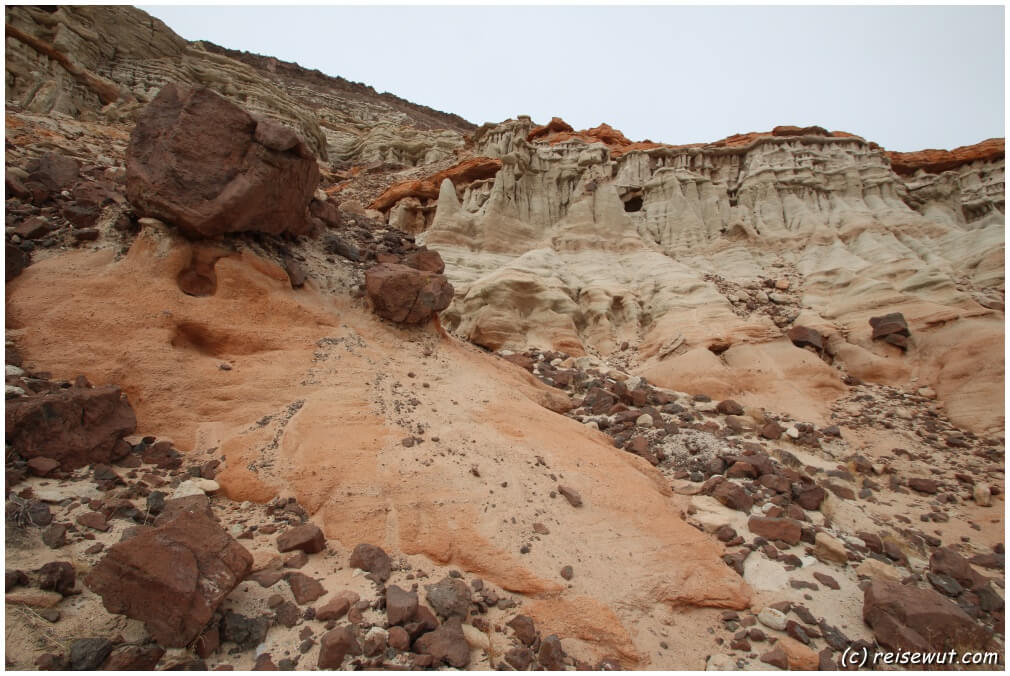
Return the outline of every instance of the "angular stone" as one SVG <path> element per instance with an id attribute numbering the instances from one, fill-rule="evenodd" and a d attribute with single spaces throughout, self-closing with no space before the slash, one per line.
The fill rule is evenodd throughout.
<path id="1" fill-rule="evenodd" d="M 325 590 L 319 581 L 300 572 L 292 572 L 288 574 L 287 580 L 295 600 L 300 605 L 304 605 L 312 602 L 326 594 Z"/>
<path id="2" fill-rule="evenodd" d="M 471 601 L 470 591 L 466 583 L 459 579 L 450 577 L 446 577 L 434 585 L 425 585 L 427 602 L 435 611 L 439 615 L 445 618 L 458 617 L 464 620 L 466 619 Z"/>
<path id="3" fill-rule="evenodd" d="M 276 541 L 279 552 L 286 552 L 296 550 L 300 550 L 310 554 L 322 551 L 325 547 L 326 539 L 321 529 L 314 524 L 308 523 L 288 530 L 281 534 Z"/>
<path id="4" fill-rule="evenodd" d="M 63 469 L 70 470 L 94 463 L 108 464 L 129 452 L 129 444 L 120 443 L 121 438 L 135 431 L 136 419 L 133 409 L 118 386 L 106 385 L 97 388 L 74 387 L 43 394 L 8 400 L 6 410 L 6 437 L 13 450 L 26 459 L 42 456 L 59 461 Z"/>
<path id="5" fill-rule="evenodd" d="M 356 546 L 351 555 L 349 565 L 372 573 L 378 581 L 385 582 L 391 574 L 392 566 L 389 556 L 380 548 L 373 545 L 363 543 Z"/>
<path id="6" fill-rule="evenodd" d="M 325 622 L 332 620 L 338 620 L 347 614 L 348 610 L 350 609 L 351 603 L 348 598 L 340 596 L 336 596 L 327 601 L 328 602 L 316 611 L 316 619 Z"/>
<path id="7" fill-rule="evenodd" d="M 343 625 L 332 630 L 323 635 L 320 640 L 320 648 L 317 665 L 321 669 L 339 669 L 346 655 L 361 655 L 362 651 L 352 626 L 348 625 Z"/>
<path id="8" fill-rule="evenodd" d="M 157 527 L 145 529 L 134 537 L 111 546 L 106 555 L 85 579 L 87 586 L 101 596 L 105 607 L 111 613 L 123 614 L 143 622 L 151 635 L 160 644 L 167 647 L 183 647 L 197 637 L 226 596 L 249 573 L 253 557 L 213 519 L 200 512 L 181 512 L 173 519 Z"/>
<path id="9" fill-rule="evenodd" d="M 536 641 L 537 635 L 535 628 L 534 621 L 529 617 L 525 615 L 517 615 L 506 624 L 511 627 L 515 633 L 516 637 L 526 646 L 531 646 Z"/>
<path id="10" fill-rule="evenodd" d="M 275 149 L 288 144 L 275 142 L 282 134 L 274 121 L 258 121 L 241 108 L 207 88 L 193 88 L 169 82 L 140 114 L 126 153 L 126 195 L 138 215 L 157 218 L 178 227 L 187 236 L 203 239 L 231 232 L 258 231 L 276 235 L 285 232 L 300 235 L 310 232 L 307 208 L 317 187 L 319 172 L 313 155 L 301 141 L 281 152 Z"/>
<path id="11" fill-rule="evenodd" d="M 418 596 L 416 592 L 408 592 L 395 585 L 389 585 L 386 589 L 386 608 L 388 625 L 392 626 L 404 624 L 413 620 L 418 608 Z"/>
<path id="12" fill-rule="evenodd" d="M 977 623 L 956 605 L 934 591 L 905 585 L 879 578 L 871 580 L 864 592 L 863 619 L 873 630 L 875 638 L 879 644 L 893 650 L 940 651 L 955 647 L 959 650 L 981 649 L 990 638 L 992 632 Z"/>
<path id="13" fill-rule="evenodd" d="M 400 323 L 417 324 L 426 322 L 439 312 L 448 307 L 452 300 L 454 292 L 453 288 L 444 275 L 420 270 L 398 264 L 378 264 L 367 271 L 365 277 L 366 291 L 376 314 L 386 319 Z"/>
<path id="14" fill-rule="evenodd" d="M 91 671 L 99 669 L 114 648 L 112 642 L 104 638 L 85 638 L 76 640 L 71 644 L 69 657 L 71 668 L 76 671 L 85 670 Z"/>
<path id="15" fill-rule="evenodd" d="M 431 656 L 437 662 L 444 662 L 456 668 L 464 668 L 470 664 L 470 648 L 462 628 L 462 622 L 458 616 L 454 616 L 441 625 L 438 629 L 424 634 L 417 639 L 414 644 L 414 651 Z"/>
<path id="16" fill-rule="evenodd" d="M 748 528 L 755 534 L 771 540 L 780 540 L 792 545 L 798 544 L 802 536 L 802 527 L 800 523 L 791 519 L 762 517 L 753 516 L 748 521 Z"/>
<path id="17" fill-rule="evenodd" d="M 538 656 L 538 660 L 543 668 L 549 671 L 559 671 L 564 670 L 565 666 L 564 658 L 565 654 L 559 639 L 556 635 L 550 635 L 542 640 Z"/>

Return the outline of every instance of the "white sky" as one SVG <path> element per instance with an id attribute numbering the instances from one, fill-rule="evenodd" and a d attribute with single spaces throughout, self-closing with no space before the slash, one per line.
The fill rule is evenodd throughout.
<path id="1" fill-rule="evenodd" d="M 410 101 L 457 114 L 477 124 L 527 114 L 542 124 L 556 114 L 580 130 L 606 121 L 633 140 L 681 143 L 713 141 L 737 132 L 766 131 L 779 124 L 814 125 L 856 133 L 895 151 L 954 147 L 1005 135 L 1004 8 L 924 6 L 858 7 L 520 6 L 399 7 L 141 6 L 185 38 L 272 56 L 387 91 Z"/>

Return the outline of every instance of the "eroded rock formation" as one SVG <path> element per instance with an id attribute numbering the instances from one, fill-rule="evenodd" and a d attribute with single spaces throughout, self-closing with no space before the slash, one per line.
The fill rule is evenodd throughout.
<path id="1" fill-rule="evenodd" d="M 527 117 L 482 126 L 275 59 L 184 40 L 132 7 L 7 7 L 7 657 L 15 668 L 227 669 L 499 667 L 528 668 L 835 668 L 846 647 L 932 645 L 930 626 L 955 627 L 977 648 L 1001 651 L 1003 626 L 1003 155 L 999 139 L 949 152 L 891 153 L 860 137 L 814 126 L 786 126 L 686 147 L 631 139 L 607 124 L 577 131 L 558 117 L 540 126 Z M 241 153 L 284 155 L 307 170 L 287 215 L 269 217 L 273 225 L 304 219 L 321 237 L 298 236 L 301 227 L 197 229 L 194 241 L 142 208 L 126 167 L 134 127 L 173 91 L 198 90 L 239 120 Z M 258 176 L 250 166 L 181 161 L 168 151 L 178 178 L 212 194 L 233 178 L 248 188 Z M 263 199 L 219 208 L 231 218 L 265 213 Z"/>

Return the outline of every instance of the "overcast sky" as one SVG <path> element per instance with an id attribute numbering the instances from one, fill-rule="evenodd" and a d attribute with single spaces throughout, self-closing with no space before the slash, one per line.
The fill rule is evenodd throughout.
<path id="1" fill-rule="evenodd" d="M 482 6 L 394 7 L 141 6 L 188 40 L 208 40 L 226 47 L 268 55 L 388 91 L 410 101 L 457 114 L 477 124 L 527 114 L 540 123 L 558 115 L 580 130 L 606 121 L 634 140 L 680 143 L 714 141 L 734 133 L 768 130 L 779 124 L 814 125 L 856 133 L 894 150 L 950 148 L 1004 135 L 1004 7 L 874 7 L 689 7 L 685 6 L 591 7 Z"/>

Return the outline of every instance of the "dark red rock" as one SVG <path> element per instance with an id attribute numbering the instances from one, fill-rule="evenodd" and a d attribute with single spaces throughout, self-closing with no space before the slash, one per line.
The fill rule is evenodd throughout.
<path id="1" fill-rule="evenodd" d="M 410 645 L 410 636 L 403 627 L 393 626 L 388 629 L 387 643 L 392 648 L 399 651 L 405 651 L 409 649 Z"/>
<path id="2" fill-rule="evenodd" d="M 326 539 L 321 529 L 314 524 L 309 523 L 287 530 L 277 538 L 277 547 L 280 552 L 299 550 L 310 554 L 322 551 L 325 547 Z"/>
<path id="3" fill-rule="evenodd" d="M 367 294 L 377 315 L 386 319 L 400 323 L 417 324 L 426 322 L 451 303 L 455 291 L 444 275 L 421 270 L 398 264 L 378 264 L 367 271 L 365 281 Z"/>
<path id="4" fill-rule="evenodd" d="M 23 239 L 39 239 L 48 235 L 53 229 L 49 222 L 43 218 L 39 217 L 31 217 L 14 227 L 14 233 Z"/>
<path id="5" fill-rule="evenodd" d="M 37 571 L 38 580 L 38 584 L 41 589 L 55 591 L 63 595 L 66 595 L 73 590 L 76 580 L 76 572 L 72 563 L 63 561 L 64 562 L 51 562 L 46 564 Z"/>
<path id="6" fill-rule="evenodd" d="M 438 629 L 424 634 L 414 642 L 414 651 L 423 654 L 430 655 L 436 663 L 444 662 L 456 668 L 463 668 L 469 665 L 470 659 L 470 648 L 463 632 L 461 620 L 458 616 L 454 616 L 441 625 Z"/>
<path id="7" fill-rule="evenodd" d="M 907 483 L 908 487 L 921 493 L 932 495 L 937 493 L 939 489 L 939 485 L 936 480 L 923 478 L 910 478 Z"/>
<path id="8" fill-rule="evenodd" d="M 77 180 L 80 174 L 80 163 L 75 159 L 56 152 L 49 152 L 39 158 L 30 160 L 26 168 L 29 174 L 29 181 L 39 183 L 51 191 L 58 192 L 73 185 Z"/>
<path id="9" fill-rule="evenodd" d="M 121 645 L 113 649 L 103 666 L 103 670 L 144 671 L 153 671 L 166 650 L 155 643 L 147 643 L 142 645 L 127 644 Z"/>
<path id="10" fill-rule="evenodd" d="M 805 489 L 801 489 L 795 493 L 794 498 L 795 502 L 803 508 L 811 511 L 819 509 L 823 501 L 826 497 L 826 492 L 821 486 L 815 486 Z"/>
<path id="11" fill-rule="evenodd" d="M 882 316 L 869 318 L 869 322 L 873 330 L 872 335 L 872 339 L 884 338 L 890 335 L 900 335 L 906 337 L 910 336 L 909 328 L 905 319 L 901 313 L 892 313 Z"/>
<path id="12" fill-rule="evenodd" d="M 5 249 L 5 281 L 9 282 L 20 275 L 30 262 L 29 255 L 18 247 L 6 242 Z"/>
<path id="13" fill-rule="evenodd" d="M 136 535 L 113 546 L 85 580 L 87 586 L 101 596 L 106 610 L 143 621 L 148 631 L 161 646 L 184 647 L 198 636 L 226 596 L 247 574 L 252 565 L 252 556 L 213 519 L 198 511 L 183 511 L 163 525 L 143 530 Z"/>
<path id="14" fill-rule="evenodd" d="M 107 532 L 111 527 L 104 516 L 98 512 L 89 511 L 84 513 L 77 517 L 76 522 L 80 525 L 103 532 Z"/>
<path id="15" fill-rule="evenodd" d="M 198 656 L 205 659 L 217 651 L 220 646 L 220 630 L 215 626 L 211 626 L 198 637 L 194 643 L 194 649 Z"/>
<path id="16" fill-rule="evenodd" d="M 517 615 L 506 624 L 511 627 L 515 633 L 516 637 L 526 646 L 531 646 L 536 641 L 537 635 L 535 628 L 534 621 L 529 617 L 525 615 Z"/>
<path id="17" fill-rule="evenodd" d="M 351 606 L 350 601 L 345 597 L 339 596 L 331 599 L 325 604 L 317 610 L 315 617 L 317 620 L 325 622 L 332 620 L 338 620 L 346 615 Z"/>
<path id="18" fill-rule="evenodd" d="M 744 409 L 740 404 L 733 400 L 723 400 L 717 406 L 717 411 L 724 415 L 735 415 L 739 416 L 744 414 Z"/>
<path id="19" fill-rule="evenodd" d="M 312 602 L 326 594 L 325 590 L 319 581 L 300 572 L 293 572 L 288 574 L 287 580 L 295 600 L 300 605 L 304 605 Z"/>
<path id="20" fill-rule="evenodd" d="M 814 348 L 819 352 L 824 352 L 824 342 L 822 334 L 817 330 L 807 327 L 797 325 L 790 328 L 787 334 L 792 343 L 798 347 L 805 347 L 809 346 Z"/>
<path id="21" fill-rule="evenodd" d="M 408 592 L 395 585 L 391 585 L 386 588 L 386 605 L 387 621 L 390 626 L 405 624 L 413 620 L 418 608 L 418 596 L 416 592 Z"/>
<path id="22" fill-rule="evenodd" d="M 356 546 L 351 555 L 348 565 L 370 572 L 379 582 L 385 582 L 391 574 L 392 566 L 389 556 L 380 548 L 369 544 L 363 543 Z"/>
<path id="23" fill-rule="evenodd" d="M 782 427 L 775 422 L 771 421 L 762 426 L 759 431 L 760 436 L 766 439 L 772 440 L 776 440 L 780 439 L 784 431 Z"/>
<path id="24" fill-rule="evenodd" d="M 62 547 L 66 544 L 66 536 L 68 528 L 67 524 L 58 523 L 54 523 L 43 531 L 42 538 L 44 543 L 50 548 L 55 549 Z"/>
<path id="25" fill-rule="evenodd" d="M 509 649 L 504 655 L 504 659 L 511 667 L 517 671 L 526 671 L 533 661 L 534 657 L 532 651 L 525 647 L 516 646 Z"/>
<path id="26" fill-rule="evenodd" d="M 799 543 L 802 535 L 802 528 L 801 524 L 791 519 L 783 518 L 773 518 L 753 516 L 748 520 L 748 528 L 755 534 L 771 540 L 780 540 L 794 546 Z"/>
<path id="27" fill-rule="evenodd" d="M 901 584 L 876 577 L 864 590 L 863 619 L 873 630 L 874 636 L 879 644 L 893 650 L 940 651 L 955 647 L 959 650 L 981 649 L 990 638 L 991 632 L 983 626 L 978 624 L 956 605 L 934 591 Z"/>
<path id="28" fill-rule="evenodd" d="M 48 393 L 8 400 L 6 408 L 6 438 L 12 449 L 27 460 L 40 456 L 57 460 L 63 469 L 70 470 L 94 463 L 108 464 L 129 452 L 129 444 L 119 443 L 122 437 L 133 433 L 136 427 L 136 418 L 132 407 L 118 386 L 107 385 L 95 388 L 73 387 Z"/>
<path id="29" fill-rule="evenodd" d="M 147 445 L 141 453 L 141 458 L 144 464 L 152 464 L 163 469 L 176 469 L 180 467 L 182 463 L 182 456 L 177 450 L 173 448 L 171 443 L 167 441 L 160 441 L 148 446 Z"/>
<path id="30" fill-rule="evenodd" d="M 455 616 L 466 619 L 471 601 L 470 590 L 463 580 L 447 576 L 434 585 L 425 585 L 426 595 L 426 601 L 439 616 L 446 618 Z"/>
<path id="31" fill-rule="evenodd" d="M 414 251 L 403 258 L 403 264 L 418 270 L 440 274 L 444 272 L 445 266 L 443 260 L 438 252 L 424 248 Z"/>
<path id="32" fill-rule="evenodd" d="M 730 508 L 748 513 L 753 505 L 753 499 L 741 486 L 722 477 L 717 477 L 709 490 L 710 494 L 722 504 Z"/>
<path id="33" fill-rule="evenodd" d="M 784 649 L 780 645 L 775 645 L 771 650 L 765 653 L 760 656 L 760 661 L 771 665 L 783 670 L 788 670 L 789 667 L 788 656 Z"/>
<path id="34" fill-rule="evenodd" d="M 758 471 L 752 464 L 742 461 L 737 461 L 730 466 L 726 471 L 726 476 L 730 478 L 758 478 Z"/>
<path id="35" fill-rule="evenodd" d="M 542 640 L 538 656 L 538 660 L 542 667 L 549 671 L 559 671 L 564 670 L 565 666 L 564 658 L 565 654 L 558 637 L 552 634 Z"/>
<path id="36" fill-rule="evenodd" d="M 764 487 L 772 489 L 778 493 L 785 494 L 789 493 L 791 489 L 791 482 L 785 477 L 773 474 L 765 474 L 760 477 L 758 483 Z"/>
<path id="37" fill-rule="evenodd" d="M 307 234 L 311 228 L 306 211 L 319 181 L 318 166 L 311 152 L 295 135 L 272 120 L 257 120 L 241 108 L 207 88 L 192 88 L 171 82 L 165 85 L 139 118 L 130 139 L 126 157 L 126 194 L 138 215 L 154 217 L 175 225 L 188 237 L 214 237 L 228 232 L 257 231 L 273 234 Z"/>
<path id="38" fill-rule="evenodd" d="M 323 635 L 320 640 L 320 648 L 317 665 L 321 669 L 339 669 L 346 655 L 362 655 L 362 650 L 353 630 L 350 624 L 335 628 Z"/>
<path id="39" fill-rule="evenodd" d="M 967 559 L 954 550 L 948 547 L 942 547 L 935 550 L 930 557 L 929 566 L 931 572 L 938 575 L 946 575 L 952 578 L 965 588 L 973 590 L 977 590 L 987 585 L 989 580 L 974 570 Z"/>

